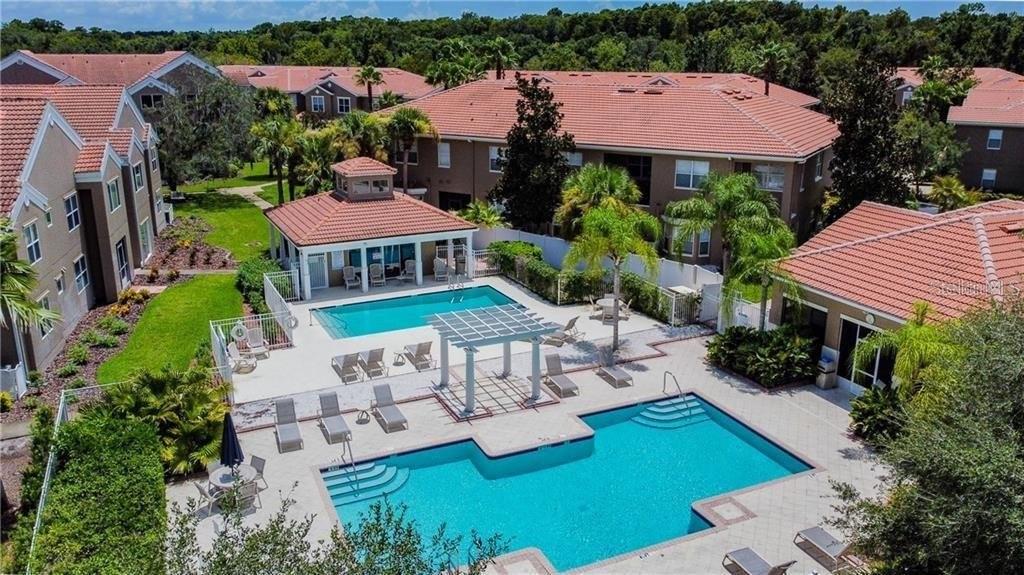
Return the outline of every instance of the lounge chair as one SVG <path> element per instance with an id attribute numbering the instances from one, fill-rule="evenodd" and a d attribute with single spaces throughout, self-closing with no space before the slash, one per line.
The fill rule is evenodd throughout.
<path id="1" fill-rule="evenodd" d="M 544 378 L 544 382 L 552 388 L 559 397 L 565 397 L 569 395 L 579 395 L 580 391 L 576 383 L 570 378 L 564 374 L 559 354 L 546 354 L 545 359 L 547 368 L 547 372 Z"/>
<path id="2" fill-rule="evenodd" d="M 613 387 L 617 388 L 630 386 L 634 383 L 631 375 L 620 367 L 614 365 L 600 366 L 597 371 L 598 375 L 610 383 Z"/>
<path id="3" fill-rule="evenodd" d="M 352 436 L 351 432 L 340 411 L 337 394 L 333 392 L 319 394 L 319 399 L 320 403 L 319 424 L 329 444 L 333 444 L 340 441 L 351 441 Z"/>
<path id="4" fill-rule="evenodd" d="M 280 453 L 303 449 L 303 441 L 295 412 L 294 401 L 290 398 L 280 399 L 275 401 L 275 429 L 278 447 Z"/>
<path id="5" fill-rule="evenodd" d="M 374 263 L 369 266 L 369 273 L 370 285 L 375 287 L 378 286 L 386 286 L 386 280 L 383 265 L 378 263 Z"/>
<path id="6" fill-rule="evenodd" d="M 338 375 L 340 376 L 344 383 L 350 383 L 356 381 L 361 381 L 363 377 L 359 369 L 360 361 L 358 352 L 334 357 L 331 361 L 332 366 Z"/>
<path id="7" fill-rule="evenodd" d="M 439 258 L 434 258 L 434 275 L 435 281 L 447 281 L 449 276 L 448 266 L 446 260 Z"/>
<path id="8" fill-rule="evenodd" d="M 743 548 L 726 553 L 722 562 L 723 567 L 731 574 L 760 575 L 783 575 L 797 561 L 790 561 L 773 566 L 750 548 Z"/>
<path id="9" fill-rule="evenodd" d="M 361 288 L 361 281 L 357 275 L 354 266 L 343 266 L 343 277 L 345 284 L 346 290 L 354 287 Z"/>
<path id="10" fill-rule="evenodd" d="M 242 355 L 235 342 L 230 342 L 227 347 L 228 354 L 231 365 L 232 371 L 238 373 L 247 373 L 252 371 L 256 368 L 257 363 L 254 357 L 250 355 Z"/>
<path id="11" fill-rule="evenodd" d="M 407 420 L 395 403 L 393 399 L 390 386 L 387 384 L 379 384 L 373 386 L 374 399 L 371 403 L 371 409 L 377 416 L 384 430 L 389 433 L 393 431 L 409 428 Z"/>
<path id="12" fill-rule="evenodd" d="M 359 354 L 359 365 L 369 378 L 388 375 L 388 369 L 384 359 L 384 348 L 378 348 Z"/>
<path id="13" fill-rule="evenodd" d="M 568 342 L 577 341 L 582 338 L 584 334 L 575 326 L 579 316 L 573 318 L 563 326 L 554 332 L 548 335 L 543 342 L 544 344 L 560 346 Z"/>
<path id="14" fill-rule="evenodd" d="M 416 260 L 406 260 L 404 263 L 404 268 L 401 274 L 395 278 L 402 282 L 407 281 L 411 281 L 415 282 L 416 278 Z"/>
<path id="15" fill-rule="evenodd" d="M 269 344 L 265 338 L 262 326 L 247 329 L 247 336 L 248 352 L 254 356 L 264 356 L 269 357 Z"/>
<path id="16" fill-rule="evenodd" d="M 427 341 L 412 345 L 405 346 L 404 350 L 404 354 L 413 366 L 419 371 L 426 369 L 432 369 L 434 364 L 431 353 L 432 341 Z"/>
<path id="17" fill-rule="evenodd" d="M 256 475 L 253 480 L 255 482 L 263 481 L 264 488 L 269 488 L 264 476 L 264 473 L 266 465 L 266 460 L 260 457 L 251 454 L 250 461 L 250 465 L 256 470 Z"/>
<path id="18" fill-rule="evenodd" d="M 818 525 L 797 533 L 793 542 L 802 550 L 824 566 L 830 571 L 835 572 L 841 569 L 849 569 L 858 570 L 866 567 L 866 562 L 852 554 L 852 543 L 845 543 L 839 540 Z"/>

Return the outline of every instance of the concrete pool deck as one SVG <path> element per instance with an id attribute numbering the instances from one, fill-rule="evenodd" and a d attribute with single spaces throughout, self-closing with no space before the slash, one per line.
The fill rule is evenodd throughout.
<path id="1" fill-rule="evenodd" d="M 629 364 L 636 385 L 616 390 L 590 370 L 572 374 L 582 393 L 551 405 L 460 423 L 455 423 L 433 397 L 399 404 L 410 422 L 409 430 L 386 434 L 374 420 L 359 425 L 354 413 L 346 416 L 353 433 L 352 450 L 357 460 L 471 438 L 489 455 L 512 453 L 549 443 L 587 436 L 592 432 L 576 415 L 679 394 L 670 381 L 668 393 L 663 392 L 662 372 L 670 369 L 678 378 L 682 391 L 694 391 L 815 466 L 811 471 L 735 492 L 721 494 L 699 504 L 700 509 L 718 523 L 715 528 L 582 567 L 579 572 L 606 573 L 725 573 L 720 563 L 725 552 L 750 546 L 771 563 L 798 560 L 789 573 L 828 572 L 791 542 L 796 532 L 830 517 L 835 500 L 829 480 L 848 482 L 863 492 L 874 493 L 881 472 L 870 450 L 847 434 L 849 395 L 839 390 L 824 391 L 807 386 L 768 393 L 747 382 L 710 367 L 703 362 L 705 337 L 656 345 L 664 355 Z M 282 493 L 296 500 L 289 513 L 296 517 L 314 515 L 311 538 L 323 539 L 338 522 L 319 477 L 319 468 L 340 463 L 341 447 L 328 445 L 314 420 L 300 423 L 306 447 L 300 451 L 278 454 L 273 429 L 259 429 L 239 434 L 244 452 L 269 459 L 265 475 L 270 488 L 261 493 L 262 505 L 246 521 L 262 522 L 278 509 Z M 497 573 L 536 573 L 551 569 L 540 551 L 518 550 L 502 557 L 493 569 Z M 181 503 L 197 493 L 191 481 L 168 486 L 168 501 Z M 200 542 L 209 542 L 214 535 L 216 516 L 200 520 Z M 482 521 L 478 531 L 488 534 L 486 522 Z M 637 478 L 637 489 L 643 489 L 642 477 Z"/>

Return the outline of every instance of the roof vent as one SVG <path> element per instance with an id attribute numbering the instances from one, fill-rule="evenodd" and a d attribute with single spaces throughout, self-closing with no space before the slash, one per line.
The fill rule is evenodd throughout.
<path id="1" fill-rule="evenodd" d="M 1019 221 L 1019 222 L 1003 224 L 1000 228 L 1004 233 L 1013 234 L 1017 233 L 1024 232 L 1024 221 Z"/>
<path id="2" fill-rule="evenodd" d="M 659 90 L 652 89 L 648 89 L 643 92 L 644 94 L 657 95 L 663 94 L 663 91 Z"/>
<path id="3" fill-rule="evenodd" d="M 517 90 L 517 86 L 515 85 L 506 85 L 502 87 L 505 90 L 510 90 L 512 91 Z"/>
<path id="4" fill-rule="evenodd" d="M 619 88 L 618 87 L 617 92 L 622 93 L 635 93 L 637 90 L 634 88 Z"/>

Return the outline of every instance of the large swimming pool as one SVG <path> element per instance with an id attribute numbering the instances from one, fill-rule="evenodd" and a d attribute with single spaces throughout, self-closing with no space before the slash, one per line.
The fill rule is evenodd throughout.
<path id="1" fill-rule="evenodd" d="M 427 326 L 427 317 L 438 313 L 467 310 L 516 303 L 511 299 L 489 285 L 406 296 L 321 308 L 313 311 L 314 316 L 333 338 L 338 339 L 410 328 Z"/>
<path id="2" fill-rule="evenodd" d="M 355 523 L 374 501 L 386 496 L 392 503 L 408 505 L 408 515 L 428 537 L 444 521 L 450 534 L 468 534 L 474 528 L 484 536 L 498 532 L 510 541 L 510 551 L 537 546 L 560 572 L 709 528 L 710 524 L 690 507 L 696 501 L 808 470 L 808 465 L 697 396 L 691 395 L 603 412 L 582 418 L 595 432 L 592 437 L 499 458 L 488 458 L 471 440 L 394 456 L 343 468 L 323 471 L 321 475 L 338 515 L 346 524 Z"/>

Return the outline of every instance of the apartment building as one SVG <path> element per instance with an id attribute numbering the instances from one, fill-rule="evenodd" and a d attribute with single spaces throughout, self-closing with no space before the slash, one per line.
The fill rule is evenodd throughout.
<path id="1" fill-rule="evenodd" d="M 374 102 L 368 100 L 367 88 L 358 84 L 355 78 L 361 68 L 355 67 L 288 66 L 266 65 L 224 65 L 219 67 L 223 74 L 241 86 L 257 88 L 275 88 L 291 96 L 297 112 L 304 113 L 320 119 L 328 119 L 342 116 L 354 110 L 373 111 L 376 107 L 376 98 L 385 91 L 393 92 L 404 100 L 412 100 L 436 91 L 435 87 L 427 83 L 423 77 L 397 68 L 378 68 L 384 83 L 373 86 Z"/>
<path id="2" fill-rule="evenodd" d="M 544 72 L 544 81 L 562 105 L 563 129 L 574 135 L 577 149 L 567 155 L 570 164 L 599 163 L 620 165 L 630 173 L 642 191 L 641 205 L 660 217 L 669 203 L 693 196 L 710 173 L 749 172 L 778 199 L 781 215 L 802 238 L 811 233 L 812 214 L 830 181 L 831 144 L 839 132 L 830 118 L 785 99 L 781 90 L 765 97 L 759 80 L 754 90 L 717 83 L 710 77 L 691 84 L 664 84 L 673 77 L 641 78 L 652 85 L 630 85 L 624 73 L 610 79 Z M 515 123 L 518 94 L 513 79 L 481 80 L 407 103 L 427 113 L 441 139 L 420 138 L 410 156 L 408 192 L 425 195 L 425 200 L 446 210 L 459 209 L 475 199 L 484 199 L 500 177 L 499 160 L 509 128 Z M 718 266 L 721 256 L 720 238 L 710 231 L 686 241 L 685 262 Z"/>
<path id="3" fill-rule="evenodd" d="M 5 85 L 26 84 L 54 84 L 69 85 L 92 84 L 122 84 L 136 105 L 146 115 L 162 107 L 164 99 L 174 94 L 194 95 L 196 79 L 207 75 L 220 76 L 219 70 L 191 53 L 183 51 L 168 51 L 158 54 L 39 54 L 24 50 L 18 50 L 5 57 L 0 63 L 0 83 Z"/>
<path id="4" fill-rule="evenodd" d="M 90 307 L 115 301 L 118 292 L 131 284 L 135 268 L 144 264 L 152 252 L 154 238 L 167 222 L 160 190 L 161 178 L 156 146 L 158 140 L 123 86 L 87 85 L 26 85 L 0 87 L 0 215 L 7 218 L 19 238 L 17 256 L 35 268 L 39 282 L 33 297 L 45 307 L 60 312 L 62 320 L 25 331 L 6 329 L 0 339 L 0 366 L 6 388 L 29 370 L 45 368 L 62 348 L 67 337 Z"/>

